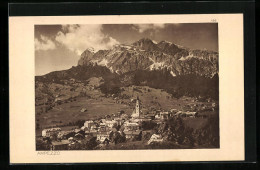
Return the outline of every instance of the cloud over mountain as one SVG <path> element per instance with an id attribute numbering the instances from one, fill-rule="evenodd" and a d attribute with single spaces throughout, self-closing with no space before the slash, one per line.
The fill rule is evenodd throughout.
<path id="1" fill-rule="evenodd" d="M 52 50 L 56 48 L 56 46 L 54 42 L 50 39 L 42 35 L 41 35 L 39 39 L 35 38 L 35 50 L 45 50 L 43 51 L 48 50 Z"/>
<path id="2" fill-rule="evenodd" d="M 76 52 L 79 56 L 86 48 L 94 48 L 96 52 L 97 51 L 100 50 L 109 49 L 114 46 L 114 45 L 119 43 L 118 41 L 110 36 L 106 35 L 102 32 L 102 25 L 63 25 L 62 27 L 62 31 L 58 32 L 55 39 L 60 43 L 65 46 L 72 51 Z"/>
<path id="3" fill-rule="evenodd" d="M 134 24 L 133 26 L 133 30 L 134 29 L 138 31 L 140 32 L 138 33 L 142 33 L 148 30 L 152 30 L 156 31 L 160 29 L 163 29 L 165 26 L 165 24 Z"/>

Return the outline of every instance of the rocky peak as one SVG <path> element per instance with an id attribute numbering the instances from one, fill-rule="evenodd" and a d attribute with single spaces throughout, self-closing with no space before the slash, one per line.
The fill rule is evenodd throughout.
<path id="1" fill-rule="evenodd" d="M 150 51 L 154 51 L 159 50 L 159 49 L 156 44 L 154 44 L 152 40 L 148 38 L 145 38 L 141 39 L 138 41 L 134 43 L 133 42 L 133 46 L 137 47 L 143 50 Z"/>
<path id="2" fill-rule="evenodd" d="M 130 45 L 121 44 L 115 45 L 112 49 L 106 50 L 100 50 L 94 53 L 94 50 L 88 49 L 83 52 L 79 61 L 77 65 L 88 65 L 92 63 L 96 63 L 98 65 L 107 67 L 111 72 L 122 73 L 126 73 L 131 71 L 142 70 L 150 70 L 166 68 L 170 70 L 172 75 L 180 75 L 193 74 L 211 77 L 218 72 L 218 53 L 209 51 L 198 50 L 194 50 L 179 46 L 173 43 L 165 41 L 162 41 L 157 44 L 155 44 L 152 40 L 147 38 L 144 38 L 137 41 Z"/>
<path id="3" fill-rule="evenodd" d="M 91 60 L 93 56 L 95 53 L 94 52 L 94 48 L 89 48 L 85 50 L 81 55 L 81 57 L 79 61 L 78 60 L 78 65 L 86 65 L 87 64 L 89 60 Z"/>
<path id="4" fill-rule="evenodd" d="M 178 46 L 173 43 L 166 41 L 160 41 L 162 42 L 158 43 L 158 47 L 163 51 L 170 54 L 174 54 L 173 55 L 180 50 Z"/>

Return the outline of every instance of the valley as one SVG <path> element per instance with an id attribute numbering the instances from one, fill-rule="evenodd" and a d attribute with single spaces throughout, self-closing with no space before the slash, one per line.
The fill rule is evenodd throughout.
<path id="1" fill-rule="evenodd" d="M 117 144 L 118 140 L 122 143 L 121 147 L 125 149 L 169 148 L 188 148 L 219 147 L 219 126 L 218 122 L 219 112 L 218 102 L 219 98 L 218 53 L 213 51 L 188 49 L 166 41 L 155 43 L 151 40 L 144 38 L 130 45 L 117 45 L 109 50 L 100 50 L 96 52 L 87 48 L 81 55 L 78 65 L 65 70 L 51 72 L 45 75 L 35 77 L 36 136 L 40 147 L 47 148 L 54 145 L 64 139 L 67 146 L 74 148 L 102 149 L 104 142 Z M 120 149 L 119 145 L 105 145 L 105 149 Z M 164 144 L 154 144 L 150 146 L 150 141 L 164 141 Z M 87 146 L 84 142 L 91 142 L 95 141 L 95 146 Z M 62 135 L 58 141 L 57 136 Z M 43 135 L 50 133 L 48 137 Z M 64 135 L 68 133 L 73 136 Z M 68 141 L 72 136 L 73 140 Z M 88 125 L 89 121 L 93 124 Z"/>

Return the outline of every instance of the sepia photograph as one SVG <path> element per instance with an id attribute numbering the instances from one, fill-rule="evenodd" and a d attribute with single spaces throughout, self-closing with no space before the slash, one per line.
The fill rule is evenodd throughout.
<path id="1" fill-rule="evenodd" d="M 170 162 L 193 161 L 232 161 L 245 159 L 244 115 L 243 38 L 243 14 L 189 14 L 185 15 L 131 15 L 97 16 L 43 16 L 9 17 L 9 32 L 10 116 L 10 163 L 89 163 L 112 162 Z"/>
<path id="2" fill-rule="evenodd" d="M 35 78 L 35 135 L 36 151 L 61 150 L 137 150 L 170 149 L 191 149 L 220 148 L 219 117 L 219 63 L 218 40 L 218 22 L 211 23 L 162 23 L 128 24 L 78 24 L 34 25 Z"/>

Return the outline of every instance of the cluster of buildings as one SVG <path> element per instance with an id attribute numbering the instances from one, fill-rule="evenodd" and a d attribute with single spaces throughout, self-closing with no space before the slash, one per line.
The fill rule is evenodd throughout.
<path id="1" fill-rule="evenodd" d="M 96 137 L 96 141 L 101 144 L 110 144 L 110 136 L 112 132 L 117 132 L 121 135 L 128 139 L 141 139 L 145 131 L 142 131 L 142 122 L 148 121 L 152 121 L 159 124 L 173 116 L 192 117 L 198 117 L 198 112 L 183 111 L 179 111 L 176 109 L 172 109 L 169 111 L 165 111 L 155 110 L 148 114 L 141 114 L 140 105 L 140 101 L 137 97 L 135 108 L 131 116 L 121 112 L 117 115 L 112 116 L 108 116 L 105 118 L 97 120 L 91 120 L 85 121 L 84 125 L 80 128 L 69 131 L 63 131 L 59 128 L 44 129 L 42 132 L 42 136 L 45 138 L 56 134 L 57 138 L 54 138 L 51 143 L 51 149 L 56 150 L 66 150 L 69 146 L 81 141 L 89 136 Z M 147 143 L 148 145 L 154 142 L 162 142 L 163 140 L 160 134 L 152 134 L 151 137 Z"/>

